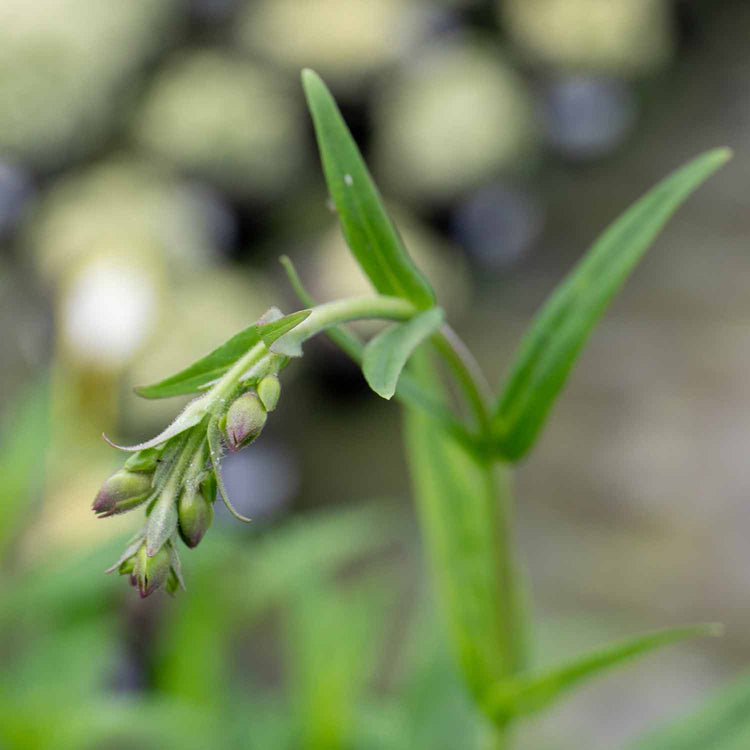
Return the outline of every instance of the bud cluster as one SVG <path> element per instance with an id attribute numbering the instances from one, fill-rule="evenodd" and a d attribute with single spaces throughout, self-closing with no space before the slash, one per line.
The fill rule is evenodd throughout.
<path id="1" fill-rule="evenodd" d="M 146 524 L 128 546 L 120 559 L 107 571 L 129 576 L 131 584 L 145 597 L 161 587 L 171 594 L 184 587 L 177 547 L 179 538 L 190 549 L 199 544 L 212 522 L 217 491 L 234 515 L 244 520 L 232 507 L 227 497 L 219 470 L 219 462 L 224 450 L 238 451 L 260 436 L 269 412 L 275 408 L 280 396 L 280 384 L 275 374 L 263 376 L 255 385 L 255 391 L 249 390 L 246 383 L 225 405 L 223 399 L 214 399 L 196 424 L 190 424 L 184 429 L 166 434 L 163 442 L 152 441 L 126 450 L 135 451 L 122 468 L 105 482 L 95 499 L 92 508 L 99 518 L 108 517 L 146 505 Z"/>

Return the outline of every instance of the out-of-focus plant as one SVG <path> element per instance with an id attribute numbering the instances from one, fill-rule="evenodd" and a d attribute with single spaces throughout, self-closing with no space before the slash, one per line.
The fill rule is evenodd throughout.
<path id="1" fill-rule="evenodd" d="M 305 70 L 302 81 L 312 115 L 328 188 L 349 247 L 377 294 L 314 304 L 288 259 L 283 260 L 292 283 L 307 308 L 285 316 L 276 307 L 202 359 L 169 378 L 137 390 L 146 399 L 198 393 L 171 425 L 153 439 L 121 449 L 132 452 L 124 467 L 106 481 L 92 507 L 101 516 L 112 516 L 143 505 L 146 522 L 110 570 L 128 576 L 144 597 L 161 587 L 174 594 L 183 585 L 178 550 L 181 542 L 195 548 L 210 527 L 217 491 L 231 512 L 241 520 L 227 495 L 220 469 L 223 453 L 240 450 L 258 438 L 281 393 L 279 372 L 303 351 L 303 342 L 323 331 L 360 365 L 369 387 L 386 400 L 395 396 L 405 407 L 406 450 L 431 570 L 456 658 L 475 711 L 488 722 L 491 748 L 509 747 L 511 728 L 519 719 L 547 707 L 587 678 L 656 648 L 694 636 L 716 634 L 717 626 L 700 624 L 652 633 L 597 650 L 552 669 L 536 670 L 529 656 L 530 615 L 513 539 L 509 469 L 529 453 L 594 325 L 671 215 L 731 155 L 726 148 L 705 152 L 663 180 L 625 212 L 601 236 L 544 305 L 524 339 L 499 392 L 492 392 L 473 356 L 446 321 L 429 282 L 413 264 L 330 93 L 315 72 Z M 297 684 L 307 685 L 297 703 L 301 730 L 311 747 L 340 747 L 347 730 L 346 712 L 329 722 L 329 690 L 343 702 L 359 678 L 345 663 L 356 658 L 347 652 L 321 693 L 313 689 L 320 666 L 313 644 L 297 662 Z M 327 626 L 310 591 L 303 590 L 293 626 L 295 644 L 316 643 L 318 630 Z M 365 343 L 343 324 L 361 318 L 394 321 Z"/>

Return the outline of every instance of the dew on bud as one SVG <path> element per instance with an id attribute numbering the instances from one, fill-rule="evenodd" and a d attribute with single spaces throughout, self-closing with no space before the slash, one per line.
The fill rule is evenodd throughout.
<path id="1" fill-rule="evenodd" d="M 248 392 L 238 397 L 230 406 L 222 421 L 222 427 L 228 447 L 232 452 L 236 452 L 256 438 L 260 433 L 265 423 L 267 415 L 263 404 L 256 394 Z"/>

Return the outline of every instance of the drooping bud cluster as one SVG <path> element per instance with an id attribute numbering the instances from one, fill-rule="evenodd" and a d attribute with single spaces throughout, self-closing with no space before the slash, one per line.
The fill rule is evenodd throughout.
<path id="1" fill-rule="evenodd" d="M 161 435 L 140 445 L 123 449 L 134 451 L 123 468 L 107 479 L 91 507 L 99 517 L 107 517 L 146 505 L 146 519 L 144 527 L 129 544 L 121 558 L 107 571 L 129 576 L 131 584 L 145 597 L 162 587 L 172 595 L 183 585 L 177 547 L 179 538 L 190 549 L 199 544 L 212 522 L 217 491 L 233 514 L 242 520 L 248 520 L 238 514 L 229 503 L 219 470 L 219 461 L 224 450 L 236 452 L 257 438 L 265 425 L 267 413 L 275 408 L 280 396 L 280 385 L 276 374 L 262 376 L 256 383 L 257 392 L 245 388 L 231 399 L 214 398 L 203 411 L 196 410 L 195 402 Z M 199 419 L 191 418 L 197 412 Z"/>

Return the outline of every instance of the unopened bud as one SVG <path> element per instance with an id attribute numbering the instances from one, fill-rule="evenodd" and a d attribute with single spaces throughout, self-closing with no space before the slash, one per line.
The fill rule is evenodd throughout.
<path id="1" fill-rule="evenodd" d="M 231 405 L 222 421 L 228 447 L 232 452 L 236 452 L 256 438 L 260 433 L 265 423 L 267 416 L 265 408 L 256 394 L 248 392 L 238 397 Z"/>
<path id="2" fill-rule="evenodd" d="M 151 495 L 152 474 L 143 472 L 134 472 L 123 469 L 111 476 L 105 483 L 99 492 L 93 504 L 92 508 L 99 517 L 106 517 L 126 511 L 138 506 Z"/>
<path id="3" fill-rule="evenodd" d="M 131 584 L 137 587 L 142 598 L 145 598 L 167 582 L 170 571 L 170 556 L 166 545 L 162 546 L 152 558 L 147 555 L 145 542 L 143 543 L 135 554 L 133 570 L 131 577 Z"/>
<path id="4" fill-rule="evenodd" d="M 281 385 L 279 379 L 274 375 L 267 375 L 260 380 L 257 387 L 257 393 L 265 409 L 270 412 L 275 409 L 280 397 L 281 389 Z"/>
<path id="5" fill-rule="evenodd" d="M 213 503 L 216 501 L 217 493 L 217 483 L 216 474 L 210 470 L 200 482 L 200 490 L 206 502 Z"/>
<path id="6" fill-rule="evenodd" d="M 178 510 L 179 532 L 182 539 L 188 547 L 192 548 L 196 547 L 209 527 L 213 518 L 213 507 L 205 498 L 200 490 L 196 487 L 186 486 L 178 500 Z"/>

